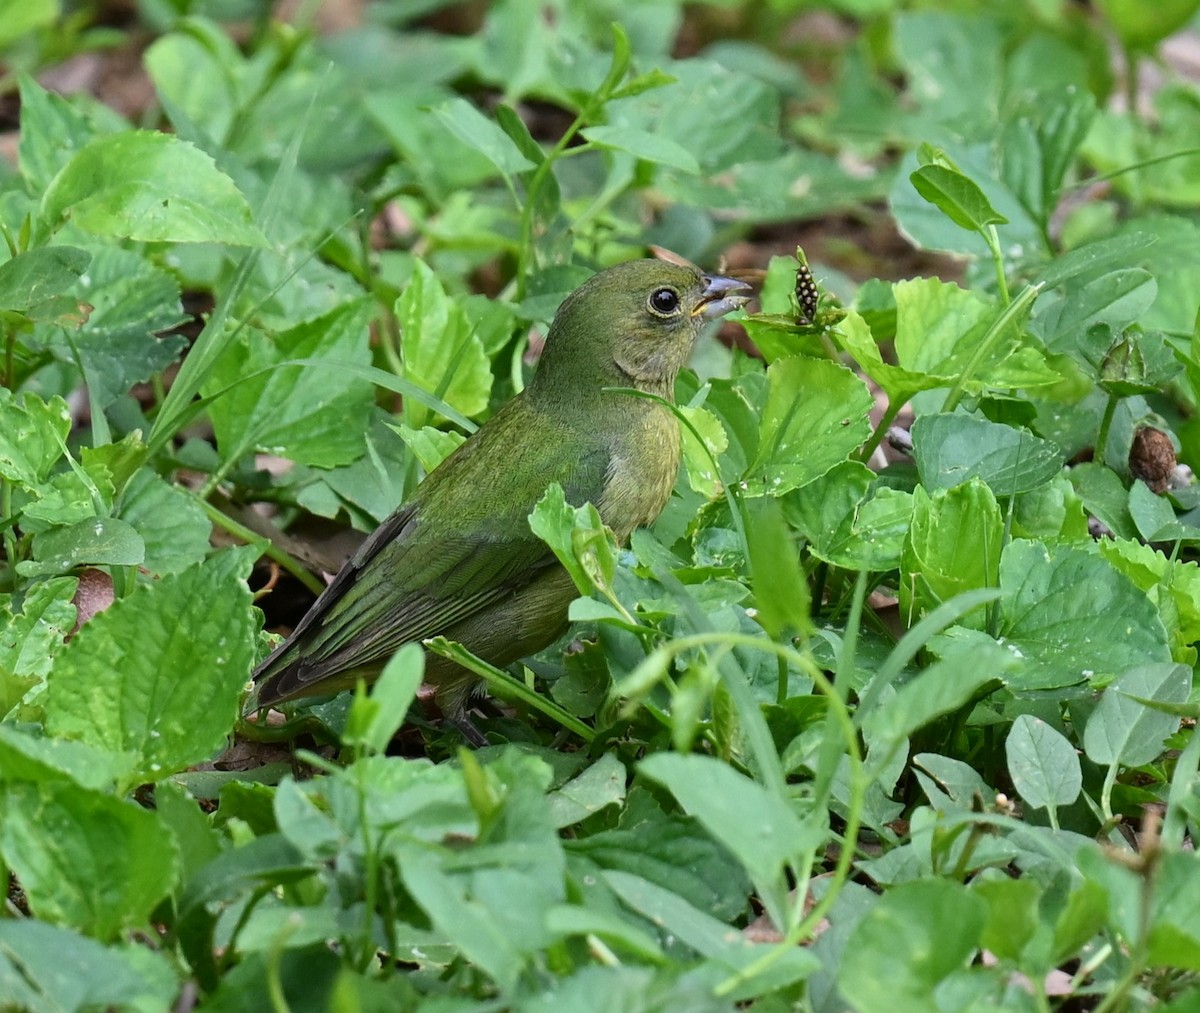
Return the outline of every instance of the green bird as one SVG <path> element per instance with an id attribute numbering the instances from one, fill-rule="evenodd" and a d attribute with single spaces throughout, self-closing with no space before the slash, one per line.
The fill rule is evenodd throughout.
<path id="1" fill-rule="evenodd" d="M 593 276 L 562 302 L 550 329 L 532 381 L 424 479 L 412 496 L 376 529 L 323 592 L 292 633 L 254 672 L 257 689 L 250 708 L 262 708 L 300 697 L 333 692 L 376 677 L 399 646 L 441 635 L 496 665 L 505 665 L 548 646 L 567 628 L 569 602 L 577 595 L 571 578 L 547 546 L 531 530 L 527 518 L 550 484 L 559 483 L 571 504 L 591 502 L 622 544 L 635 528 L 651 523 L 666 505 L 678 474 L 681 440 L 677 420 L 663 404 L 605 389 L 631 387 L 672 401 L 675 380 L 704 324 L 745 303 L 748 285 L 686 265 L 650 259 L 623 263 Z M 426 654 L 426 677 L 444 714 L 460 717 L 481 679 L 442 657 Z"/>

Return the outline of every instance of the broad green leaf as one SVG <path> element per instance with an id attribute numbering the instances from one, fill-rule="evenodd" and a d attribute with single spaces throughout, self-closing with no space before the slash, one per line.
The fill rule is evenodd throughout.
<path id="1" fill-rule="evenodd" d="M 921 485 L 914 489 L 912 518 L 901 556 L 900 602 L 903 614 L 911 618 L 921 616 L 966 590 L 997 586 L 1004 529 L 1002 516 L 995 497 L 987 485 L 975 478 L 950 490 L 937 490 L 931 496 Z M 981 612 L 972 613 L 971 625 L 982 625 L 986 616 Z"/>
<path id="2" fill-rule="evenodd" d="M 1155 876 L 1153 906 L 1148 918 L 1149 931 L 1147 959 L 1152 965 L 1173 971 L 1184 969 L 1193 973 L 1200 971 L 1200 875 L 1200 864 L 1194 851 L 1186 850 L 1165 853 Z M 1185 995 L 1176 1010 L 1184 1010 L 1189 998 Z"/>
<path id="3" fill-rule="evenodd" d="M 210 156 L 173 135 L 152 131 L 129 131 L 95 139 L 81 149 L 50 183 L 41 200 L 41 215 L 52 229 L 66 220 L 95 235 L 146 242 L 211 242 L 237 246 L 264 246 L 267 242 L 253 222 L 250 207 L 231 179 L 218 169 Z"/>
<path id="4" fill-rule="evenodd" d="M 0 478 L 34 489 L 46 480 L 51 469 L 62 457 L 66 439 L 71 427 L 71 417 L 66 402 L 56 396 L 46 403 L 31 392 L 26 392 L 19 403 L 7 388 L 0 388 Z"/>
<path id="5" fill-rule="evenodd" d="M 1132 231 L 1125 234 L 1095 241 L 1065 252 L 1051 260 L 1031 279 L 1032 283 L 1040 284 L 1049 290 L 1080 276 L 1091 275 L 1130 263 L 1158 242 L 1158 238 L 1153 232 Z"/>
<path id="6" fill-rule="evenodd" d="M 1030 491 L 1050 481 L 1059 474 L 1063 466 L 1062 453 L 1056 445 L 1025 430 L 958 413 L 922 415 L 912 426 L 913 452 L 923 485 L 931 491 L 952 488 L 972 479 L 979 479 L 988 485 L 997 496 L 1008 496 Z"/>
<path id="7" fill-rule="evenodd" d="M 1200 640 L 1200 565 L 1193 561 L 1172 560 L 1160 551 L 1131 539 L 1102 539 L 1098 544 L 1102 556 L 1140 588 L 1158 608 L 1160 617 L 1171 635 L 1174 660 L 1190 664 L 1195 660 L 1195 643 Z"/>
<path id="8" fill-rule="evenodd" d="M 883 895 L 852 931 L 837 976 L 839 990 L 859 1013 L 916 1013 L 936 1008 L 935 989 L 948 977 L 965 966 L 978 947 L 987 916 L 986 902 L 959 884 L 945 879 L 929 879 L 896 886 Z"/>
<path id="9" fill-rule="evenodd" d="M 1083 737 L 1084 750 L 1091 761 L 1105 766 L 1118 763 L 1131 768 L 1151 762 L 1161 755 L 1166 739 L 1179 728 L 1180 718 L 1149 707 L 1140 700 L 1180 704 L 1189 698 L 1193 674 L 1188 666 L 1164 663 L 1135 667 L 1124 672 L 1106 688 L 1100 702 L 1088 718 Z"/>
<path id="10" fill-rule="evenodd" d="M 889 488 L 881 488 L 871 493 L 876 474 L 857 461 L 848 461 L 836 466 L 820 478 L 789 495 L 785 502 L 785 512 L 790 523 L 809 540 L 809 551 L 818 558 L 834 565 L 856 570 L 885 571 L 897 568 L 913 511 L 913 499 L 910 494 Z"/>
<path id="11" fill-rule="evenodd" d="M 110 948 L 83 935 L 32 918 L 0 920 L 0 992 L 14 1009 L 43 1010 L 82 1010 L 88 1008 L 129 1009 L 168 1009 L 180 990 L 175 972 L 165 956 L 144 946 L 131 950 L 115 946 Z"/>
<path id="12" fill-rule="evenodd" d="M 988 225 L 1006 223 L 1007 219 L 995 211 L 978 185 L 966 175 L 948 166 L 937 164 L 924 164 L 910 175 L 910 180 L 920 196 L 937 207 L 958 226 L 969 231 L 979 232 Z"/>
<path id="13" fill-rule="evenodd" d="M 1129 511 L 1128 492 L 1120 477 L 1111 469 L 1097 462 L 1087 461 L 1070 468 L 1066 473 L 1086 510 L 1100 521 L 1120 539 L 1134 539 L 1138 533 Z"/>
<path id="14" fill-rule="evenodd" d="M 164 100 L 174 117 L 180 112 L 218 143 L 229 142 L 229 130 L 239 111 L 239 102 L 246 102 L 245 112 L 250 113 L 252 106 L 251 97 L 243 91 L 252 84 L 246 71 L 246 62 L 234 40 L 214 23 L 200 18 L 190 18 L 173 31 L 154 40 L 144 53 L 142 59 L 159 97 Z"/>
<path id="15" fill-rule="evenodd" d="M 1025 802 L 1033 808 L 1053 808 L 1074 804 L 1082 788 L 1082 773 L 1076 750 L 1065 736 L 1043 721 L 1028 714 L 1020 714 L 1014 722 L 1005 741 L 1007 766 L 1015 788 Z"/>
<path id="16" fill-rule="evenodd" d="M 827 360 L 797 356 L 777 361 L 767 368 L 768 394 L 759 425 L 757 456 L 746 470 L 740 487 L 746 495 L 780 495 L 813 481 L 846 457 L 865 441 L 870 431 L 869 412 L 874 402 L 865 384 L 846 368 Z"/>
<path id="17" fill-rule="evenodd" d="M 138 566 L 144 561 L 145 547 L 140 536 L 133 527 L 124 521 L 111 517 L 94 517 L 62 528 L 55 528 L 35 535 L 32 546 L 32 560 L 19 562 L 16 568 L 21 575 L 29 577 L 62 573 L 84 564 L 122 566 Z"/>
<path id="18" fill-rule="evenodd" d="M 102 940 L 113 938 L 124 928 L 142 928 L 153 909 L 173 885 L 177 874 L 177 856 L 173 840 L 152 811 L 78 784 L 57 771 L 24 755 L 7 737 L 0 737 L 0 795 L 5 817 L 0 823 L 0 854 L 19 879 L 35 914 L 44 920 L 68 924 Z"/>
<path id="19" fill-rule="evenodd" d="M 221 750 L 238 714 L 239 698 L 254 659 L 257 624 L 245 580 L 248 564 L 245 554 L 226 550 L 199 565 L 138 588 L 87 623 L 57 659 L 50 675 L 46 705 L 46 728 L 51 734 L 85 742 L 129 757 L 128 784 L 159 780 Z"/>
<path id="20" fill-rule="evenodd" d="M 1119 674 L 1133 667 L 1170 661 L 1167 632 L 1153 604 L 1135 585 L 1098 555 L 1081 547 L 1058 547 L 1052 554 L 1043 544 L 1016 539 L 1004 549 L 1000 569 L 1000 586 L 1005 595 L 1001 602 L 999 635 L 1023 663 L 1004 679 L 1014 691 L 1057 688 Z M 984 635 L 956 626 L 944 636 L 975 643 Z M 941 653 L 937 639 L 930 646 Z"/>
<path id="21" fill-rule="evenodd" d="M 71 294 L 93 307 L 78 330 L 54 337 L 51 344 L 60 359 L 81 365 L 89 391 L 96 404 L 106 408 L 137 383 L 146 382 L 177 361 L 186 341 L 180 334 L 158 335 L 187 321 L 181 302 L 179 283 L 171 274 L 152 265 L 146 258 L 132 252 L 111 247 L 97 251 L 81 281 Z"/>
<path id="22" fill-rule="evenodd" d="M 658 782 L 668 789 L 687 813 L 695 817 L 711 835 L 735 855 L 754 881 L 766 904 L 774 910 L 782 902 L 785 867 L 799 861 L 804 851 L 817 845 L 816 830 L 804 825 L 784 801 L 771 795 L 759 784 L 719 760 L 699 754 L 686 755 L 660 752 L 645 758 L 638 767 L 640 773 Z"/>
<path id="23" fill-rule="evenodd" d="M 446 293 L 441 282 L 429 267 L 420 261 L 416 261 L 408 284 L 396 304 L 396 313 L 400 323 L 405 378 L 439 397 L 467 416 L 477 415 L 487 407 L 492 381 L 490 362 L 482 343 L 459 306 Z M 421 405 L 408 406 L 408 413 L 413 425 L 423 424 L 428 414 Z"/>
<path id="24" fill-rule="evenodd" d="M 700 167 L 694 156 L 683 146 L 669 138 L 638 129 L 621 126 L 596 126 L 582 130 L 583 136 L 599 147 L 622 151 L 642 160 L 671 167 L 687 173 L 700 173 Z"/>
<path id="25" fill-rule="evenodd" d="M 69 289 L 87 269 L 93 257 L 89 252 L 75 247 L 59 246 L 28 250 L 0 264 L 0 310 L 30 313 L 40 306 L 57 299 Z"/>
<path id="26" fill-rule="evenodd" d="M 335 368 L 340 360 L 366 366 L 370 359 L 368 325 L 371 308 L 365 301 L 349 302 L 325 315 L 303 323 L 270 339 L 247 328 L 223 353 L 201 389 L 206 396 L 217 396 L 208 409 L 223 456 L 236 459 L 256 450 L 282 455 L 301 463 L 329 468 L 355 459 L 364 453 L 364 433 L 368 428 L 373 400 L 371 385 L 348 370 Z M 330 368 L 322 369 L 311 364 L 287 365 L 295 359 L 329 360 Z"/>
<path id="27" fill-rule="evenodd" d="M 49 183 L 74 155 L 99 133 L 110 133 L 126 129 L 129 125 L 119 114 L 98 102 L 88 103 L 83 96 L 75 95 L 70 98 L 46 90 L 27 74 L 20 77 L 21 128 L 19 142 L 20 170 L 31 194 L 41 194 Z M 23 0 L 12 0 L 13 6 L 23 6 Z"/>
<path id="28" fill-rule="evenodd" d="M 478 151 L 505 177 L 535 168 L 535 163 L 529 160 L 499 125 L 485 116 L 471 103 L 459 96 L 433 108 L 432 113 L 454 137 Z"/>
<path id="29" fill-rule="evenodd" d="M 134 476 L 126 487 L 120 501 L 119 518 L 133 527 L 144 543 L 145 555 L 142 565 L 151 572 L 160 575 L 178 572 L 203 560 L 209 552 L 212 525 L 204 509 L 195 497 L 170 484 L 148 469 L 142 469 Z"/>

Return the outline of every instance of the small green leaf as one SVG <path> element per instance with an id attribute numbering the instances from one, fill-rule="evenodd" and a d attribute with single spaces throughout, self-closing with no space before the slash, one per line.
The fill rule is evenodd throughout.
<path id="1" fill-rule="evenodd" d="M 415 429 L 404 424 L 394 425 L 387 423 L 392 430 L 397 433 L 416 457 L 427 474 L 435 469 L 438 465 L 464 442 L 466 437 L 459 432 L 440 430 L 430 426 Z"/>
<path id="2" fill-rule="evenodd" d="M 7 388 L 0 387 L 0 477 L 34 490 L 46 480 L 51 469 L 63 456 L 65 441 L 71 427 L 71 417 L 66 402 L 57 396 L 46 402 L 30 392 L 24 393 L 19 404 Z"/>
<path id="3" fill-rule="evenodd" d="M 266 246 L 266 240 L 253 222 L 250 207 L 231 179 L 218 169 L 210 156 L 177 137 L 156 131 L 129 131 L 94 139 L 81 149 L 50 183 L 42 197 L 41 214 L 53 229 L 66 219 L 91 234 L 147 242 L 211 242 L 239 246 Z"/>
<path id="4" fill-rule="evenodd" d="M 529 160 L 504 130 L 464 98 L 455 98 L 432 108 L 432 112 L 451 134 L 464 143 L 478 151 L 505 177 L 535 168 L 535 163 Z"/>
<path id="5" fill-rule="evenodd" d="M 34 249 L 21 253 L 0 265 L 0 310 L 29 313 L 37 307 L 61 296 L 74 284 L 87 268 L 92 258 L 91 253 L 78 248 L 62 246 Z"/>
<path id="6" fill-rule="evenodd" d="M 1088 718 L 1083 737 L 1083 746 L 1088 757 L 1094 762 L 1106 766 L 1115 762 L 1131 768 L 1152 762 L 1162 753 L 1166 739 L 1179 728 L 1180 718 L 1151 708 L 1134 698 L 1167 703 L 1181 703 L 1188 699 L 1192 678 L 1191 669 L 1184 665 L 1165 663 L 1138 666 L 1123 673 L 1107 687 L 1098 705 Z"/>
<path id="7" fill-rule="evenodd" d="M 33 560 L 17 563 L 19 574 L 28 577 L 62 573 L 84 564 L 122 566 L 138 566 L 144 561 L 145 548 L 142 538 L 131 525 L 119 519 L 110 517 L 94 517 L 63 528 L 56 528 L 35 535 L 32 547 Z"/>
<path id="8" fill-rule="evenodd" d="M 52 24 L 60 15 L 59 0 L 0 0 L 0 46 L 5 47 L 22 36 Z"/>
<path id="9" fill-rule="evenodd" d="M 271 339 L 248 328 L 222 354 L 201 388 L 204 395 L 216 398 L 208 409 L 220 448 L 226 457 L 237 459 L 255 450 L 278 454 L 313 466 L 330 467 L 346 463 L 363 455 L 373 402 L 373 387 L 350 370 L 287 364 L 292 360 L 308 358 L 366 365 L 370 358 L 368 325 L 371 309 L 366 300 L 349 302 L 320 317 L 297 325 Z"/>
<path id="10" fill-rule="evenodd" d="M 569 573 L 581 594 L 588 595 L 596 588 L 611 587 L 615 564 L 615 549 L 612 535 L 603 524 L 595 507 L 591 502 L 577 508 L 567 502 L 561 486 L 553 482 L 528 517 L 531 530 L 548 545 Z"/>
<path id="11" fill-rule="evenodd" d="M 937 207 L 958 226 L 969 231 L 980 232 L 988 225 L 1006 223 L 1008 219 L 996 212 L 981 189 L 969 177 L 954 169 L 939 164 L 928 164 L 922 166 L 909 176 L 913 186 L 924 199 Z"/>
<path id="12" fill-rule="evenodd" d="M 695 158 L 687 149 L 669 138 L 634 128 L 622 126 L 597 126 L 584 129 L 582 133 L 590 141 L 599 147 L 626 152 L 641 160 L 663 165 L 694 175 L 700 172 L 700 167 Z"/>
<path id="13" fill-rule="evenodd" d="M 1082 788 L 1082 773 L 1077 752 L 1066 737 L 1043 721 L 1028 714 L 1021 714 L 1016 718 L 1006 740 L 1007 766 L 1015 788 L 1025 802 L 1034 808 L 1052 808 L 1074 804 Z"/>
<path id="14" fill-rule="evenodd" d="M 442 399 L 465 415 L 474 416 L 487 409 L 492 382 L 490 361 L 480 339 L 468 322 L 462 310 L 447 294 L 440 281 L 430 268 L 421 261 L 415 261 L 410 281 L 395 305 L 401 328 L 405 378 Z M 421 405 L 408 405 L 408 415 L 413 425 L 425 424 L 426 411 Z"/>
<path id="15" fill-rule="evenodd" d="M 390 658 L 379 677 L 372 686 L 370 696 L 356 694 L 342 737 L 344 742 L 380 754 L 385 752 L 389 743 L 403 723 L 422 681 L 424 673 L 424 652 L 419 644 L 405 644 Z"/>

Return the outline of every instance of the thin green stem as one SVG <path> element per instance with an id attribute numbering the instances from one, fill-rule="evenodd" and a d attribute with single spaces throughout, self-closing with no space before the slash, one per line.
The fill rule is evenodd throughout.
<path id="1" fill-rule="evenodd" d="M 199 503 L 214 524 L 248 544 L 258 547 L 262 553 L 298 580 L 315 595 L 319 595 L 325 588 L 320 580 L 295 559 L 270 541 L 232 518 L 207 501 L 200 493 L 193 493 L 194 497 Z"/>
<path id="2" fill-rule="evenodd" d="M 1002 305 L 1006 306 L 1011 302 L 1004 266 L 1004 259 L 1000 248 L 998 235 L 995 225 L 989 224 L 983 234 L 991 253 L 996 274 L 997 290 L 1000 296 Z"/>
<path id="3" fill-rule="evenodd" d="M 1026 315 L 1040 292 L 1042 285 L 1027 285 L 1017 297 L 1005 306 L 980 341 L 947 396 L 942 408 L 942 412 L 952 412 L 965 394 L 966 384 L 972 380 L 980 366 L 1015 324 Z"/>
<path id="4" fill-rule="evenodd" d="M 898 415 L 903 406 L 900 402 L 893 404 L 890 400 L 884 413 L 868 440 L 863 446 L 858 455 L 859 462 L 868 463 L 872 456 Z"/>
<path id="5" fill-rule="evenodd" d="M 1097 436 L 1092 458 L 1096 463 L 1105 464 L 1108 438 L 1115 412 L 1121 398 L 1115 394 L 1110 394 L 1106 405 Z"/>

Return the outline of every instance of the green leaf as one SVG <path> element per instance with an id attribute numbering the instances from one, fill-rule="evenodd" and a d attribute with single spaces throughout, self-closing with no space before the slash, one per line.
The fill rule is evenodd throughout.
<path id="1" fill-rule="evenodd" d="M 900 598 L 902 613 L 908 616 L 920 616 L 972 588 L 996 587 L 998 580 L 1004 526 L 1000 510 L 992 491 L 977 478 L 952 489 L 935 491 L 931 497 L 921 485 L 914 489 L 912 518 L 901 556 Z M 972 625 L 981 625 L 985 619 L 982 613 L 976 613 Z"/>
<path id="2" fill-rule="evenodd" d="M 92 307 L 78 331 L 58 336 L 50 343 L 60 359 L 81 365 L 89 391 L 96 404 L 106 408 L 137 383 L 146 382 L 177 361 L 187 341 L 178 333 L 160 337 L 160 333 L 176 327 L 189 319 L 183 310 L 178 281 L 166 271 L 156 268 L 141 255 L 115 248 L 97 250 L 83 281 L 71 293 Z"/>
<path id="3" fill-rule="evenodd" d="M 1179 728 L 1180 718 L 1149 707 L 1140 700 L 1168 703 L 1182 703 L 1188 699 L 1192 680 L 1191 669 L 1183 665 L 1164 663 L 1139 666 L 1126 671 L 1107 687 L 1099 703 L 1088 718 L 1083 737 L 1084 750 L 1091 761 L 1105 766 L 1118 763 L 1131 768 L 1149 763 L 1161 756 L 1166 739 Z"/>
<path id="4" fill-rule="evenodd" d="M 117 1009 L 169 1009 L 180 990 L 175 972 L 164 956 L 143 946 L 133 950 L 105 946 L 81 934 L 31 918 L 0 920 L 0 991 L 13 1009 L 44 1010 L 82 1010 L 90 1007 Z"/>
<path id="5" fill-rule="evenodd" d="M 937 207 L 958 226 L 969 231 L 980 232 L 988 225 L 1006 223 L 1008 219 L 996 212 L 981 189 L 968 177 L 955 169 L 940 164 L 925 164 L 910 175 L 910 180 L 917 191 L 925 200 Z"/>
<path id="6" fill-rule="evenodd" d="M 212 526 L 204 509 L 194 496 L 170 484 L 148 469 L 142 469 L 130 480 L 122 495 L 118 517 L 131 526 L 143 540 L 145 557 L 141 564 L 152 573 L 160 575 L 178 572 L 203 560 L 209 552 Z"/>
<path id="7" fill-rule="evenodd" d="M 1023 660 L 1020 667 L 1004 676 L 1006 684 L 1014 690 L 1051 689 L 1118 674 L 1132 667 L 1170 661 L 1166 631 L 1153 604 L 1128 579 L 1095 554 L 1081 547 L 1058 547 L 1052 554 L 1043 544 L 1018 539 L 1006 546 L 1001 560 L 1000 586 L 1005 595 L 1001 604 L 998 636 Z M 949 638 L 973 642 L 984 635 L 957 626 L 946 633 Z M 936 640 L 930 646 L 939 654 L 942 649 Z"/>
<path id="8" fill-rule="evenodd" d="M 78 581 L 70 576 L 35 582 L 24 594 L 16 611 L 11 595 L 0 596 L 0 718 L 6 716 L 20 701 L 27 691 L 47 675 L 53 660 L 76 622 L 76 607 L 72 604 Z"/>
<path id="9" fill-rule="evenodd" d="M 626 152 L 641 160 L 672 167 L 687 173 L 699 174 L 700 167 L 694 156 L 683 146 L 667 137 L 656 135 L 643 130 L 622 126 L 595 126 L 583 130 L 581 134 L 598 147 Z"/>
<path id="10" fill-rule="evenodd" d="M 682 444 L 682 458 L 687 472 L 690 488 L 713 500 L 722 494 L 723 488 L 719 471 L 714 471 L 714 464 L 728 448 L 728 437 L 719 419 L 711 412 L 703 408 L 683 406 L 680 410 L 692 426 L 681 426 Z M 704 444 L 692 432 L 693 427 L 699 435 Z"/>
<path id="11" fill-rule="evenodd" d="M 1100 0 L 1099 6 L 1106 16 L 1126 49 L 1134 51 L 1150 51 L 1159 43 L 1188 23 L 1200 8 L 1199 0 L 1164 0 L 1149 7 L 1132 0 Z"/>
<path id="12" fill-rule="evenodd" d="M 570 574 L 581 595 L 590 595 L 595 588 L 611 588 L 616 566 L 616 549 L 612 534 L 603 524 L 594 505 L 590 503 L 575 507 L 566 502 L 562 487 L 553 482 L 528 517 L 531 530 L 548 545 Z"/>
<path id="13" fill-rule="evenodd" d="M 757 455 L 745 472 L 740 488 L 746 496 L 781 495 L 819 477 L 848 456 L 865 441 L 870 432 L 869 412 L 875 403 L 864 383 L 847 369 L 831 361 L 797 356 L 773 362 L 767 369 L 769 388 L 759 424 Z"/>
<path id="14" fill-rule="evenodd" d="M 784 503 L 788 522 L 809 540 L 809 551 L 815 556 L 833 565 L 855 570 L 886 571 L 899 567 L 902 549 L 913 512 L 913 496 L 887 487 L 871 492 L 876 474 L 858 461 L 848 461 L 836 466 L 820 478 L 789 495 Z"/>
<path id="15" fill-rule="evenodd" d="M 41 199 L 41 215 L 52 229 L 66 220 L 95 235 L 146 242 L 211 242 L 237 246 L 266 246 L 266 240 L 253 222 L 250 207 L 231 179 L 218 169 L 210 156 L 175 136 L 155 131 L 132 131 L 96 138 L 79 151 L 53 179 Z"/>
<path id="16" fill-rule="evenodd" d="M 340 360 L 365 365 L 370 361 L 368 324 L 371 308 L 364 300 L 345 304 L 319 318 L 301 323 L 270 340 L 248 328 L 224 351 L 202 388 L 204 395 L 216 398 L 208 409 L 222 454 L 232 460 L 256 450 L 287 456 L 300 463 L 328 468 L 361 457 L 373 402 L 372 386 L 349 371 L 333 367 Z M 299 358 L 330 360 L 330 368 L 286 364 Z"/>
<path id="17" fill-rule="evenodd" d="M 30 314 L 39 307 L 56 300 L 66 292 L 86 270 L 93 256 L 87 251 L 72 247 L 61 246 L 33 249 L 19 254 L 0 265 L 0 309 Z"/>
<path id="18" fill-rule="evenodd" d="M 863 727 L 875 750 L 877 743 L 899 743 L 938 718 L 957 711 L 971 701 L 980 689 L 992 682 L 1017 663 L 1012 653 L 999 645 L 981 643 L 972 647 L 969 661 L 950 652 L 948 657 L 935 662 L 899 688 L 893 696 L 868 712 Z"/>
<path id="19" fill-rule="evenodd" d="M 178 856 L 172 839 L 153 812 L 75 783 L 59 772 L 25 756 L 9 738 L 20 734 L 10 730 L 0 736 L 0 801 L 6 818 L 0 822 L 0 854 L 20 880 L 33 912 L 41 919 L 67 924 L 103 941 L 113 938 L 125 928 L 143 928 L 152 910 L 176 882 Z"/>
<path id="20" fill-rule="evenodd" d="M 1170 560 L 1163 552 L 1129 539 L 1105 539 L 1098 542 L 1101 555 L 1145 593 L 1158 608 L 1160 617 L 1171 635 L 1174 660 L 1190 664 L 1195 661 L 1195 643 L 1200 640 L 1200 565 L 1193 561 Z"/>
<path id="21" fill-rule="evenodd" d="M 548 795 L 552 819 L 556 828 L 561 829 L 581 822 L 596 813 L 613 805 L 620 805 L 625 799 L 628 774 L 624 765 L 615 753 L 606 752 L 573 779 Z"/>
<path id="22" fill-rule="evenodd" d="M 466 438 L 463 434 L 453 431 L 443 431 L 430 426 L 414 429 L 406 425 L 389 425 L 396 432 L 416 457 L 427 474 L 435 469 L 438 465 L 464 442 Z"/>
<path id="23" fill-rule="evenodd" d="M 46 481 L 51 469 L 62 457 L 66 439 L 71 427 L 71 417 L 66 402 L 57 396 L 46 402 L 29 392 L 24 393 L 19 403 L 7 388 L 0 387 L 0 477 L 34 490 Z"/>
<path id="24" fill-rule="evenodd" d="M 246 554 L 227 550 L 194 567 L 141 586 L 87 623 L 57 659 L 50 675 L 46 705 L 46 726 L 51 734 L 92 744 L 128 757 L 127 784 L 157 781 L 195 762 L 207 759 L 222 747 L 238 715 L 238 702 L 256 653 L 257 624 L 245 580 L 249 564 Z"/>
<path id="25" fill-rule="evenodd" d="M 986 902 L 957 883 L 942 879 L 929 879 L 895 886 L 881 898 L 851 932 L 837 975 L 838 989 L 859 1013 L 916 1013 L 936 1008 L 935 989 L 947 978 L 964 967 L 979 945 L 987 915 Z"/>
<path id="26" fill-rule="evenodd" d="M 432 112 L 451 134 L 459 140 L 478 151 L 505 177 L 535 168 L 535 163 L 528 159 L 503 129 L 463 98 L 457 97 L 432 108 Z"/>
<path id="27" fill-rule="evenodd" d="M 379 677 L 372 686 L 370 696 L 357 692 L 342 735 L 343 742 L 376 753 L 383 753 L 402 724 L 422 682 L 424 671 L 424 652 L 418 644 L 409 643 L 400 648 L 388 661 Z"/>
<path id="28" fill-rule="evenodd" d="M 1005 744 L 1007 766 L 1015 788 L 1025 802 L 1033 808 L 1048 808 L 1071 805 L 1076 801 L 1082 788 L 1082 772 L 1076 750 L 1065 736 L 1043 721 L 1028 714 L 1021 714 L 1014 721 Z"/>
<path id="29" fill-rule="evenodd" d="M 668 789 L 687 813 L 695 817 L 714 838 L 730 850 L 750 875 L 768 907 L 777 910 L 785 891 L 784 868 L 800 861 L 804 852 L 818 845 L 818 831 L 805 826 L 782 800 L 770 794 L 759 784 L 721 761 L 699 754 L 656 753 L 643 760 L 638 768 L 639 773 L 658 782 Z"/>
<path id="30" fill-rule="evenodd" d="M 63 573 L 83 564 L 123 566 L 136 566 L 144 562 L 145 545 L 134 528 L 124 521 L 110 517 L 94 517 L 63 528 L 56 528 L 35 535 L 32 547 L 33 560 L 17 563 L 17 570 L 23 576 L 29 577 Z"/>
<path id="31" fill-rule="evenodd" d="M 492 382 L 490 362 L 482 343 L 460 308 L 446 293 L 440 281 L 429 267 L 419 260 L 414 262 L 412 277 L 396 304 L 396 312 L 401 327 L 403 359 L 406 379 L 434 394 L 468 416 L 477 415 L 487 408 Z M 414 426 L 425 423 L 426 411 L 420 405 L 409 405 L 408 416 Z"/>
<path id="32" fill-rule="evenodd" d="M 809 587 L 799 561 L 799 552 L 784 521 L 781 508 L 775 499 L 748 500 L 747 536 L 750 566 L 758 621 L 772 638 L 778 639 L 785 633 L 792 635 L 806 635 L 812 628 Z"/>
<path id="33" fill-rule="evenodd" d="M 57 0 L 0 0 L 0 47 L 5 46 L 24 35 L 50 25 L 59 17 L 60 9 Z"/>
<path id="34" fill-rule="evenodd" d="M 922 415 L 912 426 L 913 451 L 923 485 L 931 491 L 952 488 L 972 479 L 979 479 L 987 484 L 997 496 L 1008 496 L 1030 491 L 1050 481 L 1060 473 L 1063 464 L 1061 452 L 1057 446 L 1026 431 L 984 419 L 953 413 Z"/>

